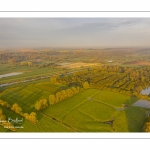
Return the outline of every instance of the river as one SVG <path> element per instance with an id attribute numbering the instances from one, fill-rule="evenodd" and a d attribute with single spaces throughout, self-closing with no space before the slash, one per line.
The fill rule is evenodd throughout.
<path id="1" fill-rule="evenodd" d="M 18 75 L 23 73 L 21 72 L 11 72 L 13 73 L 4 74 L 0 75 L 0 78 L 8 77 Z"/>

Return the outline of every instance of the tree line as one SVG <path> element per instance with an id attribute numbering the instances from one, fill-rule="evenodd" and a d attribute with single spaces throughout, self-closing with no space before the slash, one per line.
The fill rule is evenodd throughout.
<path id="1" fill-rule="evenodd" d="M 0 105 L 18 114 L 23 117 L 27 120 L 35 124 L 39 123 L 38 122 L 37 118 L 37 114 L 35 112 L 31 112 L 29 115 L 29 113 L 25 113 L 23 112 L 21 107 L 16 103 L 15 103 L 11 106 L 8 102 L 1 100 L 0 101 Z"/>
<path id="2" fill-rule="evenodd" d="M 13 124 L 7 121 L 6 118 L 6 117 L 3 113 L 2 109 L 0 109 L 0 125 L 4 127 L 5 128 L 7 128 L 12 131 L 16 131 L 16 129 Z"/>
<path id="3" fill-rule="evenodd" d="M 149 86 L 150 84 L 150 67 L 136 67 L 116 66 L 112 66 L 102 65 L 104 66 L 94 67 L 88 68 L 88 69 L 61 76 L 56 76 L 50 79 L 52 83 L 53 82 L 56 83 L 60 83 L 68 85 L 80 85 L 85 82 L 87 82 L 91 88 L 95 88 L 117 92 L 130 95 L 133 96 L 143 97 L 143 95 L 140 94 L 141 90 Z M 149 99 L 149 96 L 144 95 L 144 98 L 145 97 Z"/>
<path id="4" fill-rule="evenodd" d="M 72 88 L 67 88 L 69 89 L 59 91 L 54 94 L 51 94 L 48 99 L 49 100 L 45 99 L 41 99 L 35 103 L 35 109 L 37 110 L 41 110 L 46 108 L 50 105 L 53 105 L 58 103 L 70 97 L 71 97 L 79 92 L 80 88 L 78 87 L 70 87 Z"/>
<path id="5" fill-rule="evenodd" d="M 62 101 L 73 96 L 74 95 L 76 95 L 80 90 L 80 88 L 78 87 L 71 87 L 71 88 L 64 90 L 62 90 L 54 94 L 51 94 L 49 97 L 49 101 L 50 105 L 53 105 Z"/>

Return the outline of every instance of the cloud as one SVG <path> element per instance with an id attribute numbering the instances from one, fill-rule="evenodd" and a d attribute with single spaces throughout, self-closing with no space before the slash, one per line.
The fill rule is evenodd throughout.
<path id="1" fill-rule="evenodd" d="M 13 46 L 18 44 L 23 46 L 28 45 L 39 45 L 43 46 L 46 44 L 50 46 L 68 45 L 73 46 L 78 45 L 100 45 L 100 43 L 107 46 L 107 44 L 110 45 L 114 44 L 115 45 L 119 45 L 119 43 L 131 45 L 132 43 L 136 43 L 141 44 L 145 43 L 149 44 L 148 39 L 149 41 L 150 22 L 150 18 L 29 18 L 17 18 L 5 19 L 0 18 L 0 46 Z M 141 38 L 141 42 L 139 42 Z M 143 39 L 145 40 L 143 43 Z"/>

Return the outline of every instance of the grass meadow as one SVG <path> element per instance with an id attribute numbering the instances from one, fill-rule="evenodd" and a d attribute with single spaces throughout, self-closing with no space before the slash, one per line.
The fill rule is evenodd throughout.
<path id="1" fill-rule="evenodd" d="M 116 132 L 141 132 L 147 117 L 146 114 L 146 109 L 139 107 L 130 107 L 126 109 L 121 112 L 116 116 L 114 121 L 113 126 Z"/>
<path id="2" fill-rule="evenodd" d="M 1 99 L 6 101 L 10 104 L 18 103 L 21 106 L 24 113 L 27 112 L 29 113 L 33 111 L 37 112 L 38 124 L 36 125 L 24 119 L 23 126 L 24 128 L 16 130 L 19 132 L 130 132 L 128 131 L 134 132 L 142 131 L 142 127 L 146 118 L 146 110 L 142 108 L 131 106 L 137 100 L 135 97 L 131 97 L 127 95 L 120 94 L 112 92 L 95 89 L 88 89 L 80 92 L 72 97 L 60 102 L 41 111 L 36 111 L 34 108 L 35 103 L 42 98 L 48 98 L 50 94 L 54 93 L 59 90 L 67 87 L 57 84 L 55 85 L 45 81 L 46 82 L 35 82 L 31 84 L 20 84 L 20 86 L 16 85 L 9 88 L 5 90 L 1 93 Z M 19 117 L 19 115 L 1 106 L 3 112 L 6 116 Z M 0 132 L 4 132 L 9 131 L 0 126 Z M 121 104 L 128 104 L 128 107 L 124 108 Z M 114 120 L 113 125 L 107 122 Z M 122 110 L 117 109 L 122 107 Z"/>
<path id="3" fill-rule="evenodd" d="M 137 98 L 135 97 L 133 97 L 126 95 L 121 94 L 108 91 L 100 91 L 99 93 L 94 96 L 94 100 L 95 99 L 102 102 L 112 105 L 116 107 L 122 107 L 122 104 L 125 104 L 130 105 L 134 103 L 136 100 L 137 102 Z"/>

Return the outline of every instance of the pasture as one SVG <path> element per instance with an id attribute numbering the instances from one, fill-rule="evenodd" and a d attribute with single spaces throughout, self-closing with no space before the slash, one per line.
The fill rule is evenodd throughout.
<path id="1" fill-rule="evenodd" d="M 73 128 L 76 132 L 112 132 L 116 129 L 115 128 L 109 124 L 105 123 L 108 121 L 115 120 L 116 116 L 118 116 L 122 111 L 118 109 L 118 107 L 124 109 L 121 104 L 124 102 L 129 102 L 127 103 L 131 105 L 136 99 L 134 97 L 133 99 L 126 95 L 105 91 L 101 91 L 96 89 L 88 89 L 82 92 L 81 92 L 76 95 L 46 109 L 44 112 L 45 113 L 53 117 L 58 120 L 63 124 L 66 124 Z M 119 96 L 116 103 L 111 103 L 112 100 Z M 103 101 L 97 100 L 96 101 L 95 97 L 102 97 Z M 122 102 L 117 102 L 120 100 Z M 105 98 L 104 95 L 103 95 L 105 92 Z M 111 94 L 110 95 L 110 96 L 107 95 Z M 141 120 L 141 118 L 138 119 Z"/>
<path id="2" fill-rule="evenodd" d="M 126 109 L 121 112 L 116 116 L 114 121 L 113 126 L 115 130 L 115 132 L 141 132 L 147 117 L 146 116 L 146 109 L 139 107 L 132 107 L 134 106 L 130 107 Z"/>
<path id="3" fill-rule="evenodd" d="M 23 80 L 32 78 L 36 78 L 38 76 L 49 76 L 53 74 L 57 74 L 61 72 L 63 70 L 55 68 L 54 69 L 45 67 L 46 68 L 40 68 L 32 66 L 31 67 L 27 66 L 20 66 L 8 64 L 0 64 L 0 75 L 14 72 L 22 72 L 22 74 L 14 76 L 4 77 L 5 78 L 0 78 L 0 82 L 1 84 L 7 82 L 7 83 L 9 82 Z"/>
<path id="4" fill-rule="evenodd" d="M 16 125 L 19 126 L 23 126 L 23 128 L 18 128 L 16 132 L 46 132 L 44 131 L 51 132 L 56 132 L 54 131 L 61 132 L 71 132 L 72 130 L 66 126 L 65 126 L 60 123 L 53 120 L 47 116 L 44 116 L 38 112 L 37 111 L 38 119 L 38 124 L 34 124 L 30 122 L 27 120 L 23 119 L 23 123 L 19 124 L 15 124 L 16 127 Z M 10 118 L 15 120 L 16 118 L 21 119 L 22 117 L 18 114 L 17 114 L 10 110 L 0 106 L 0 109 L 2 109 L 4 115 L 7 116 L 6 120 L 7 120 L 9 116 Z M 1 126 L 0 127 L 0 132 L 7 132 L 5 131 L 11 132 L 8 129 L 4 128 Z"/>
<path id="5" fill-rule="evenodd" d="M 110 105 L 112 105 L 116 107 L 122 107 L 122 104 L 125 104 L 130 105 L 134 103 L 136 100 L 137 102 L 137 98 L 135 97 L 133 97 L 126 95 L 121 94 L 108 91 L 100 91 L 99 93 L 94 96 L 94 98 L 95 100 L 100 101 L 106 103 Z"/>
<path id="6" fill-rule="evenodd" d="M 33 124 L 25 119 L 23 125 L 24 128 L 16 130 L 19 132 L 130 132 L 128 131 L 134 132 L 138 132 L 142 130 L 142 127 L 146 118 L 146 110 L 141 108 L 132 106 L 133 103 L 137 100 L 135 97 L 131 97 L 126 95 L 95 89 L 89 89 L 82 91 L 75 95 L 69 98 L 54 105 L 48 107 L 44 110 L 40 111 L 36 111 L 34 108 L 36 101 L 42 98 L 47 98 L 50 94 L 60 90 L 67 87 L 60 85 L 54 85 L 47 82 L 41 83 L 34 83 L 29 85 L 12 87 L 6 90 L 1 94 L 1 98 L 11 104 L 11 105 L 16 102 L 22 107 L 23 111 L 29 113 L 33 111 L 37 112 L 37 118 L 39 122 L 37 125 Z M 7 116 L 12 116 L 17 117 L 18 115 L 11 111 L 3 108 L 4 112 Z M 128 104 L 129 106 L 125 108 L 122 105 L 122 103 Z M 1 133 L 7 131 L 0 128 Z M 108 123 L 113 120 L 113 124 Z M 122 108 L 122 110 L 117 109 Z"/>
<path id="7" fill-rule="evenodd" d="M 29 112 L 33 109 L 36 102 L 37 101 L 43 98 L 47 98 L 46 99 L 50 96 L 49 95 L 56 91 L 60 88 L 60 85 L 53 85 L 48 82 L 44 82 L 40 83 L 36 82 L 37 83 L 27 84 L 22 84 L 10 87 L 3 91 L 0 96 L 0 99 L 7 101 L 10 105 L 14 105 L 12 104 L 17 103 L 22 107 L 24 113 L 25 112 Z"/>

